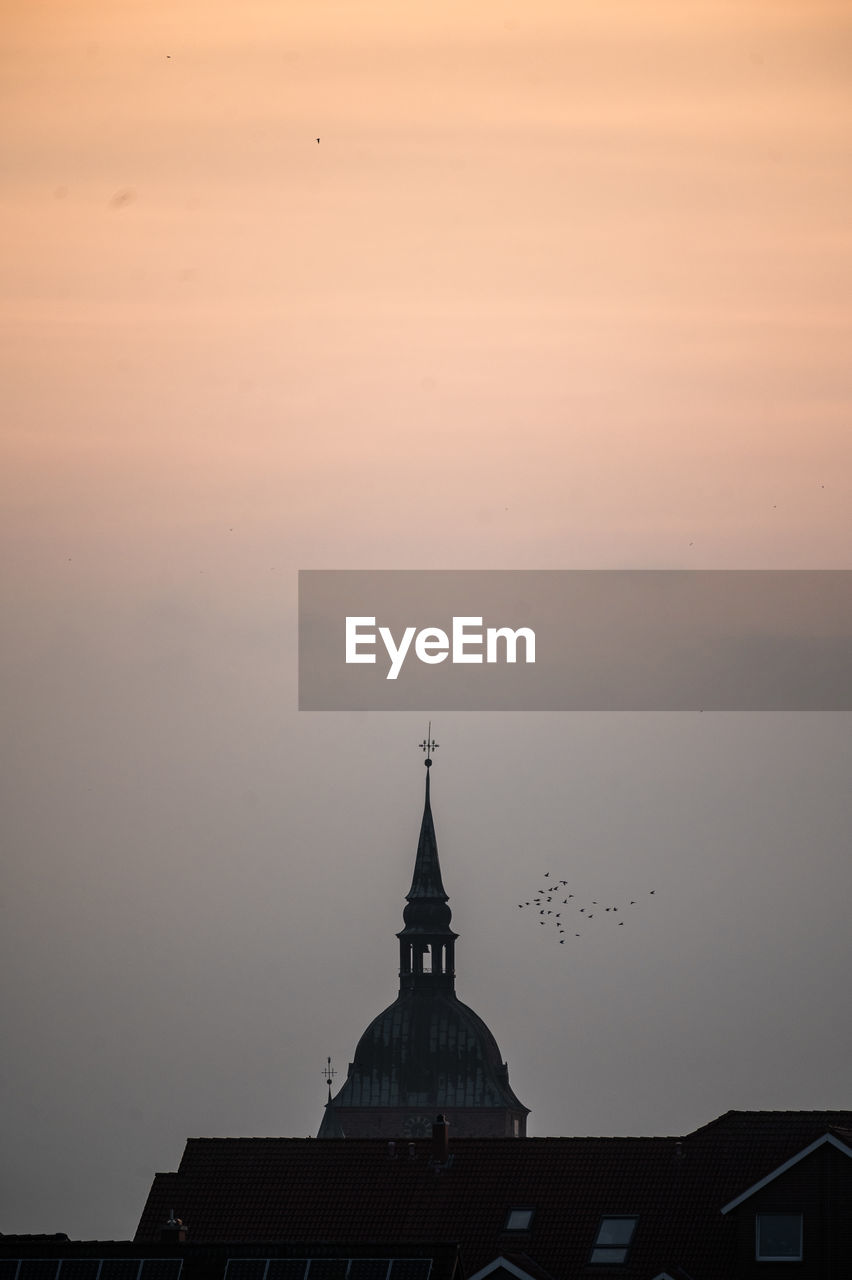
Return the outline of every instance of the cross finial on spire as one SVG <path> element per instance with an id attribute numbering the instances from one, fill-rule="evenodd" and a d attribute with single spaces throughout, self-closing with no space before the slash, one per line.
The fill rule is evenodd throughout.
<path id="1" fill-rule="evenodd" d="M 428 731 L 426 739 L 418 745 L 426 754 L 425 765 L 427 769 L 432 766 L 431 752 L 440 746 L 431 737 L 431 720 L 428 726 Z"/>

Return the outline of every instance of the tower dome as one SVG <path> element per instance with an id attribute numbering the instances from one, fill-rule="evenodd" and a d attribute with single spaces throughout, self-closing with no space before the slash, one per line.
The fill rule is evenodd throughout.
<path id="1" fill-rule="evenodd" d="M 403 914 L 404 927 L 397 935 L 400 944 L 399 993 L 396 1000 L 372 1021 L 359 1040 L 344 1083 L 335 1097 L 330 1096 L 318 1136 L 384 1137 L 391 1138 L 426 1136 L 438 1111 L 444 1114 L 458 1137 L 525 1136 L 527 1111 L 509 1086 L 508 1072 L 495 1039 L 485 1022 L 455 995 L 454 948 L 458 936 L 450 927 L 452 915 L 442 880 L 430 798 L 431 752 L 437 745 L 427 738 L 425 802 L 412 879 Z"/>

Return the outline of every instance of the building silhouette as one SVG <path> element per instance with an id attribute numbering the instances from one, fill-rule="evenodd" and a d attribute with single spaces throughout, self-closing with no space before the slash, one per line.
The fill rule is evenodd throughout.
<path id="1" fill-rule="evenodd" d="M 455 989 L 455 943 L 458 936 L 451 928 L 452 914 L 443 884 L 430 798 L 431 752 L 436 745 L 427 738 L 425 801 L 411 884 L 403 913 L 404 927 L 399 933 L 399 993 L 395 1001 L 372 1021 L 358 1042 L 345 1082 L 335 1096 L 329 1095 L 318 1138 L 416 1138 L 430 1135 L 437 1112 L 446 1116 L 456 1137 L 525 1137 L 528 1110 L 513 1093 L 497 1042 L 485 1022 L 456 996 Z"/>

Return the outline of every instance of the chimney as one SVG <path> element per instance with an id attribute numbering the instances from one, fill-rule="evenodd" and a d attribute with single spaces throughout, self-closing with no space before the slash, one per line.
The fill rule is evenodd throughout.
<path id="1" fill-rule="evenodd" d="M 438 1164 L 445 1164 L 448 1158 L 448 1147 L 449 1125 L 443 1114 L 439 1114 L 432 1128 L 432 1160 Z"/>
<path id="2" fill-rule="evenodd" d="M 171 1209 L 169 1217 L 161 1227 L 160 1232 L 160 1241 L 164 1243 L 179 1244 L 185 1243 L 187 1238 L 187 1228 L 181 1219 L 175 1217 L 174 1209 Z"/>

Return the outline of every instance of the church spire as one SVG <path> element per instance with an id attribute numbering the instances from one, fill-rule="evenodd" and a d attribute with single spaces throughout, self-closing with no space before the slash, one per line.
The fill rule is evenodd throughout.
<path id="1" fill-rule="evenodd" d="M 419 747 L 427 753 L 424 763 L 426 767 L 425 802 L 411 887 L 407 896 L 408 903 L 420 899 L 440 899 L 446 902 L 448 898 L 442 882 L 434 824 L 431 808 L 430 783 L 432 761 L 430 753 L 440 746 L 428 736 Z M 431 736 L 431 721 L 428 729 Z"/>
<path id="2" fill-rule="evenodd" d="M 400 970 L 401 990 L 424 987 L 448 989 L 452 991 L 454 983 L 454 942 L 457 936 L 449 927 L 452 915 L 442 881 L 431 803 L 430 789 L 431 753 L 439 746 L 431 737 L 431 721 L 427 738 L 419 745 L 426 753 L 425 765 L 427 770 L 424 807 L 412 881 L 403 915 L 405 927 L 397 936 L 400 941 Z"/>

